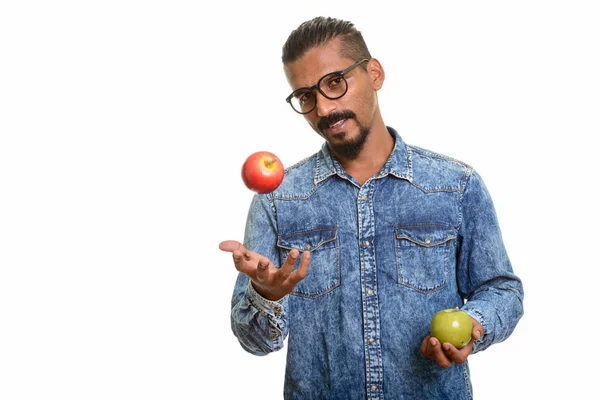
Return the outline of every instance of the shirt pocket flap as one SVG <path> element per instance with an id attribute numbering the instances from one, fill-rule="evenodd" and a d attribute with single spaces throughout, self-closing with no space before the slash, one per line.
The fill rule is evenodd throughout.
<path id="1" fill-rule="evenodd" d="M 442 244 L 457 237 L 457 233 L 455 229 L 444 225 L 426 224 L 428 225 L 396 226 L 395 230 L 396 239 L 405 239 L 413 243 L 426 247 L 430 247 Z"/>
<path id="2" fill-rule="evenodd" d="M 337 238 L 337 227 L 332 228 L 325 228 L 302 232 L 280 236 L 278 239 L 277 245 L 282 248 L 293 249 L 297 249 L 301 251 L 310 250 L 308 251 L 313 251 L 331 242 L 335 242 Z"/>

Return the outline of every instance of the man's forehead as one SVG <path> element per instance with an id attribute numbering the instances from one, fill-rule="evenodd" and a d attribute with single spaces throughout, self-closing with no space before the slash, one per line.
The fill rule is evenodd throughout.
<path id="1" fill-rule="evenodd" d="M 293 89 L 312 86 L 324 75 L 328 73 L 345 69 L 352 61 L 345 58 L 340 55 L 339 48 L 332 46 L 320 46 L 311 49 L 300 58 L 284 66 L 284 70 L 289 83 Z"/>

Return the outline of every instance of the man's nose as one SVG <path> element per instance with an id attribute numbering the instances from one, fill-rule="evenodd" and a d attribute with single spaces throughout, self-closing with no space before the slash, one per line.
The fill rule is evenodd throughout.
<path id="1" fill-rule="evenodd" d="M 316 102 L 317 100 L 316 107 L 317 113 L 319 117 L 323 117 L 328 115 L 336 109 L 336 105 L 335 100 L 329 99 L 317 90 L 316 93 Z"/>

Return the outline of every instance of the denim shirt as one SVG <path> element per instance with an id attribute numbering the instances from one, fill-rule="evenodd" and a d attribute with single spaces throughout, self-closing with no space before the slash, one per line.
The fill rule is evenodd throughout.
<path id="1" fill-rule="evenodd" d="M 319 152 L 286 169 L 284 180 L 274 192 L 254 196 L 249 210 L 244 241 L 246 248 L 266 256 L 277 266 L 282 265 L 291 249 L 311 250 L 310 267 L 306 278 L 298 283 L 293 293 L 277 301 L 269 301 L 255 292 L 246 275 L 240 274 L 234 287 L 231 316 L 232 330 L 245 350 L 257 356 L 282 349 L 287 338 L 287 356 L 284 389 L 284 399 L 473 399 L 468 362 L 443 369 L 420 353 L 420 344 L 429 331 L 432 316 L 441 309 L 460 307 L 481 323 L 486 334 L 474 344 L 474 353 L 504 340 L 511 334 L 522 314 L 523 291 L 521 281 L 514 273 L 503 243 L 492 200 L 480 176 L 470 166 L 451 158 L 405 144 L 395 130 L 387 127 L 395 141 L 394 150 L 381 170 L 362 185 L 346 173 L 324 144 Z"/>

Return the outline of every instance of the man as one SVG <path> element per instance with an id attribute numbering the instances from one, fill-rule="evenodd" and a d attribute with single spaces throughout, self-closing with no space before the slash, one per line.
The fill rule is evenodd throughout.
<path id="1" fill-rule="evenodd" d="M 385 126 L 378 104 L 377 91 L 382 87 L 385 75 L 381 63 L 370 55 L 360 32 L 350 22 L 320 17 L 303 23 L 289 35 L 282 56 L 285 74 L 293 91 L 286 100 L 325 141 L 320 151 L 286 170 L 284 181 L 274 192 L 253 197 L 248 216 L 244 244 L 231 240 L 222 242 L 219 249 L 232 253 L 235 266 L 240 272 L 234 289 L 231 316 L 232 329 L 244 349 L 259 356 L 281 349 L 287 336 L 288 344 L 284 397 L 297 399 L 472 399 L 472 392 L 467 357 L 509 337 L 522 315 L 523 290 L 506 253 L 492 202 L 481 178 L 468 164 L 404 143 L 395 129 Z M 460 350 L 429 336 L 430 319 L 440 309 L 460 307 L 473 318 L 472 341 Z"/>

